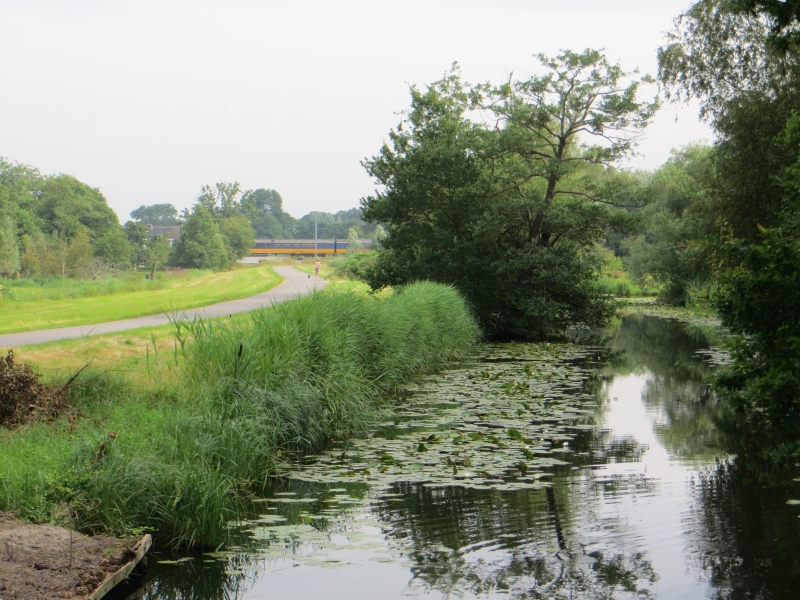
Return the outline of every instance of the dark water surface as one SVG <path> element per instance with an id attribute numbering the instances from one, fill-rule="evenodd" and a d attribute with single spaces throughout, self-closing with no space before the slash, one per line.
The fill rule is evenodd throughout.
<path id="1" fill-rule="evenodd" d="M 759 598 L 800 599 L 800 506 L 789 502 L 800 497 L 800 469 L 769 474 L 749 469 L 725 453 L 713 420 L 718 403 L 708 384 L 715 368 L 704 351 L 718 343 L 721 332 L 658 318 L 635 315 L 625 318 L 610 340 L 614 353 L 577 345 L 487 345 L 475 362 L 424 381 L 406 394 L 394 419 L 369 438 L 306 460 L 240 523 L 232 524 L 230 543 L 216 552 L 151 563 L 146 583 L 135 597 L 149 600 L 307 598 L 337 599 L 518 597 L 525 598 Z"/>

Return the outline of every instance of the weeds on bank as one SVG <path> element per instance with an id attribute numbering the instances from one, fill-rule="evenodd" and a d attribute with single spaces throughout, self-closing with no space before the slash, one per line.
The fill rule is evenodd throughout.
<path id="1" fill-rule="evenodd" d="M 324 447 L 332 440 L 365 433 L 386 407 L 386 393 L 419 374 L 434 370 L 449 360 L 463 356 L 478 336 L 478 328 L 457 292 L 444 286 L 422 282 L 382 298 L 341 292 L 314 295 L 251 313 L 247 320 L 175 322 L 174 358 L 179 365 L 154 371 L 149 384 L 138 386 L 114 372 L 70 389 L 70 402 L 81 413 L 78 420 L 62 419 L 48 426 L 35 425 L 15 431 L 0 430 L 0 510 L 16 510 L 32 520 L 54 520 L 68 503 L 82 529 L 117 534 L 136 528 L 153 529 L 165 544 L 210 547 L 226 539 L 226 525 L 269 478 L 287 467 L 289 457 Z"/>

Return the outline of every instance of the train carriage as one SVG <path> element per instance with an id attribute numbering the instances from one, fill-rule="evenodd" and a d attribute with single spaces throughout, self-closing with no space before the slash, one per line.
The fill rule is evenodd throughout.
<path id="1" fill-rule="evenodd" d="M 251 250 L 251 256 L 279 255 L 322 255 L 332 255 L 345 254 L 349 248 L 348 240 L 328 239 L 317 239 L 315 252 L 315 239 L 256 239 Z M 371 239 L 360 239 L 361 247 L 359 251 L 366 252 L 371 243 Z"/>

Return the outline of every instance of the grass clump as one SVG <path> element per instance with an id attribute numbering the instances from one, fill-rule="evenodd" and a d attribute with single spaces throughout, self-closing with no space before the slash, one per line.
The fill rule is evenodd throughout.
<path id="1" fill-rule="evenodd" d="M 289 457 L 325 447 L 332 439 L 364 434 L 385 411 L 387 392 L 419 374 L 435 370 L 449 360 L 462 356 L 479 335 L 475 322 L 458 293 L 445 286 L 420 282 L 380 298 L 344 292 L 318 294 L 254 312 L 249 321 L 198 321 L 181 324 L 182 362 L 175 377 L 139 391 L 121 377 L 90 379 L 88 385 L 71 387 L 70 400 L 84 418 L 0 433 L 0 510 L 17 510 L 32 519 L 51 520 L 63 513 L 73 514 L 83 529 L 117 534 L 137 528 L 153 529 L 166 544 L 214 547 L 225 539 L 227 522 L 240 512 L 251 494 L 259 492 L 270 477 L 286 468 Z"/>

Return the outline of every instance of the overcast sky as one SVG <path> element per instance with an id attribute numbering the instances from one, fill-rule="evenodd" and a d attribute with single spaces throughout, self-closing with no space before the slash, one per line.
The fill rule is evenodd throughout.
<path id="1" fill-rule="evenodd" d="M 202 184 L 237 180 L 246 188 L 275 188 L 283 196 L 285 210 L 298 217 L 312 210 L 334 211 L 353 207 L 375 188 L 358 161 L 377 152 L 400 111 L 409 105 L 408 83 L 423 85 L 435 80 L 456 60 L 468 82 L 500 81 L 508 71 L 533 72 L 535 53 L 555 54 L 561 49 L 605 48 L 610 59 L 655 75 L 655 53 L 674 17 L 691 3 L 687 0 L 364 0 L 315 1 L 297 0 L 136 0 L 0 0 L 0 156 L 37 167 L 45 174 L 64 172 L 100 189 L 124 222 L 132 209 L 144 204 L 171 202 L 180 209 L 192 204 Z M 697 108 L 670 106 L 663 108 L 639 149 L 643 155 L 630 164 L 651 169 L 665 161 L 671 148 L 713 136 L 697 119 Z"/>

